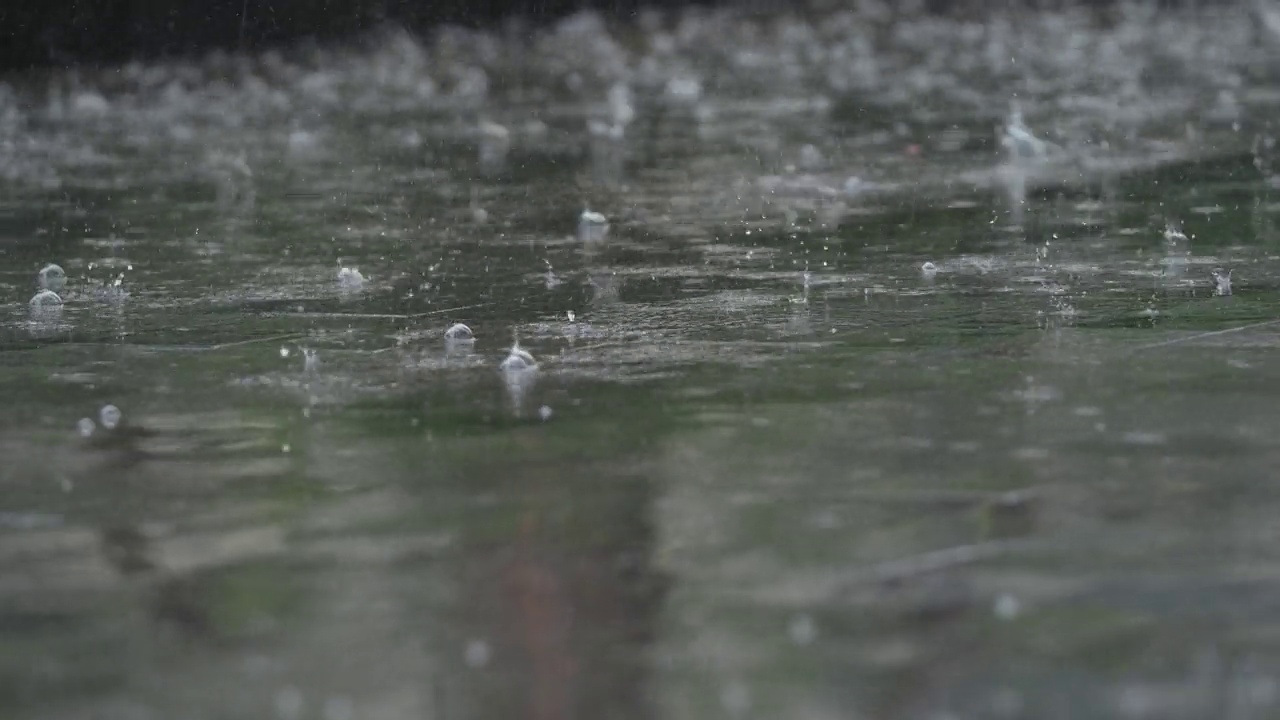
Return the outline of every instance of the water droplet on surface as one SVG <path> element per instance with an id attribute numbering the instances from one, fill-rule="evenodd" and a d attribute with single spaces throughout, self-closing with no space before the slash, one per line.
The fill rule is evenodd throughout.
<path id="1" fill-rule="evenodd" d="M 108 430 L 112 430 L 116 428 L 122 419 L 122 413 L 116 406 L 109 404 L 101 408 L 99 414 L 99 421 L 102 426 Z"/>
<path id="2" fill-rule="evenodd" d="M 81 437 L 88 438 L 92 436 L 96 429 L 96 424 L 91 418 L 86 417 L 79 420 L 77 424 L 77 430 Z"/>
<path id="3" fill-rule="evenodd" d="M 491 651 L 488 643 L 481 639 L 473 639 L 467 643 L 464 653 L 464 660 L 468 666 L 472 668 L 481 668 L 487 665 L 491 656 Z"/>
<path id="4" fill-rule="evenodd" d="M 460 323 L 456 323 L 448 328 L 445 332 L 444 336 L 447 341 L 454 342 L 474 342 L 474 333 L 467 325 Z"/>

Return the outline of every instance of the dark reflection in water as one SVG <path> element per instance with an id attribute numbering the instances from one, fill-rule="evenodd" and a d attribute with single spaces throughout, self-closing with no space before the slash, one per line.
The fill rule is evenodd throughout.
<path id="1" fill-rule="evenodd" d="M 464 683 L 463 701 L 470 717 L 517 717 L 541 720 L 600 717 L 653 718 L 647 648 L 653 637 L 665 583 L 653 566 L 652 481 L 640 473 L 608 467 L 554 466 L 530 469 L 477 469 L 477 477 L 506 477 L 498 491 L 503 516 L 515 532 L 465 531 L 460 542 L 458 646 L 466 648 L 463 660 L 477 667 Z"/>

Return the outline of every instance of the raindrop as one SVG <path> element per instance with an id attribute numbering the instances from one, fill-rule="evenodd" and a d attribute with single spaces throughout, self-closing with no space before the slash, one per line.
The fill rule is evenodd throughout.
<path id="1" fill-rule="evenodd" d="M 702 94 L 702 84 L 697 78 L 688 76 L 677 76 L 669 79 L 664 90 L 665 96 L 671 101 L 681 104 L 692 104 L 699 100 Z"/>
<path id="2" fill-rule="evenodd" d="M 289 348 L 286 346 L 281 346 L 279 353 L 281 358 L 287 358 L 291 355 Z"/>
<path id="3" fill-rule="evenodd" d="M 345 291 L 353 291 L 360 290 L 363 286 L 365 279 L 358 269 L 343 267 L 338 271 L 338 283 L 341 289 Z"/>
<path id="4" fill-rule="evenodd" d="M 1231 276 L 1232 272 L 1230 269 L 1216 268 L 1211 272 L 1215 283 L 1215 287 L 1214 291 L 1215 295 L 1222 296 L 1232 295 L 1232 283 Z"/>
<path id="5" fill-rule="evenodd" d="M 473 639 L 467 643 L 464 653 L 464 659 L 467 665 L 472 668 L 481 668 L 487 665 L 491 656 L 491 650 L 489 644 L 485 641 L 481 639 Z"/>
<path id="6" fill-rule="evenodd" d="M 99 412 L 99 421 L 102 426 L 108 430 L 113 430 L 118 426 L 122 418 L 122 413 L 116 406 L 109 404 L 102 407 Z"/>
<path id="7" fill-rule="evenodd" d="M 494 169 L 502 165 L 505 161 L 511 146 L 511 134 L 507 128 L 491 121 L 482 121 L 479 127 L 480 138 L 479 147 L 479 163 L 487 169 Z"/>
<path id="8" fill-rule="evenodd" d="M 721 703 L 723 708 L 732 715 L 741 715 L 750 710 L 751 704 L 750 690 L 745 683 L 739 680 L 734 680 L 723 687 L 720 694 Z"/>
<path id="9" fill-rule="evenodd" d="M 352 720 L 355 716 L 354 709 L 354 705 L 350 698 L 343 696 L 334 696 L 326 699 L 322 709 L 322 715 L 325 720 Z"/>
<path id="10" fill-rule="evenodd" d="M 548 405 L 544 405 L 539 408 L 539 418 L 545 422 L 550 420 L 553 415 L 553 411 Z"/>
<path id="11" fill-rule="evenodd" d="M 288 686 L 275 693 L 274 702 L 277 715 L 282 720 L 295 720 L 301 717 L 304 705 L 304 699 L 300 690 L 292 686 Z"/>
<path id="12" fill-rule="evenodd" d="M 1047 155 L 1048 147 L 1044 141 L 1034 136 L 1024 121 L 1020 107 L 1015 101 L 1011 106 L 1010 116 L 1004 128 L 1000 139 L 1000 143 L 1013 163 L 1021 165 L 1029 161 L 1041 160 Z"/>
<path id="13" fill-rule="evenodd" d="M 607 218 L 601 213 L 584 210 L 580 216 L 578 226 L 578 239 L 584 242 L 600 242 L 604 240 L 609 230 L 609 224 Z"/>
<path id="14" fill-rule="evenodd" d="M 77 430 L 81 437 L 88 438 L 92 436 L 96 429 L 96 424 L 91 418 L 86 417 L 79 420 L 77 424 Z"/>
<path id="15" fill-rule="evenodd" d="M 567 316 L 568 322 L 573 323 L 576 321 L 576 315 L 574 311 L 570 310 L 567 312 Z"/>
<path id="16" fill-rule="evenodd" d="M 66 276 L 64 271 L 59 265 L 53 264 L 49 264 L 39 271 L 38 279 L 39 287 L 43 290 L 48 290 L 58 293 L 62 291 L 66 282 Z"/>
<path id="17" fill-rule="evenodd" d="M 993 612 L 997 618 L 1006 621 L 1015 619 L 1021 613 L 1021 602 L 1014 596 L 1006 593 L 998 596 L 995 601 L 993 608 Z"/>
<path id="18" fill-rule="evenodd" d="M 811 617 L 807 614 L 800 614 L 793 617 L 790 621 L 788 627 L 788 634 L 794 644 L 801 646 L 806 646 L 813 642 L 817 634 L 816 626 Z"/>
<path id="19" fill-rule="evenodd" d="M 446 330 L 444 336 L 447 342 L 474 342 L 474 335 L 472 330 L 467 325 L 460 323 L 456 323 Z"/>

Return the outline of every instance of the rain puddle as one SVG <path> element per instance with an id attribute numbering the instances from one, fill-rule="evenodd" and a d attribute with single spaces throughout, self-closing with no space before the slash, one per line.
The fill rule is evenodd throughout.
<path id="1" fill-rule="evenodd" d="M 584 12 L 547 27 L 447 28 L 421 39 L 387 28 L 350 47 L 311 47 L 5 78 L 0 85 L 0 535 L 0 707 L 13 719 L 532 717 L 1263 718 L 1280 712 L 1276 522 L 1280 384 L 1274 115 L 1280 100 L 1280 23 L 1262 3 L 1153 11 L 1151 3 L 946 18 L 871 1 L 769 14 L 733 7 L 610 18 Z"/>

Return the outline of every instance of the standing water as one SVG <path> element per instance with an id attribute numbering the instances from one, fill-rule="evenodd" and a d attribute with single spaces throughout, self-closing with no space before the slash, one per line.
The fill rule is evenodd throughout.
<path id="1" fill-rule="evenodd" d="M 1186 4 L 1157 13 L 1145 2 L 947 18 L 861 1 L 771 14 L 734 6 L 614 19 L 584 12 L 527 33 L 442 29 L 426 38 L 386 29 L 356 44 L 7 77 L 0 85 L 0 458 L 0 715 L 19 720 L 192 718 L 1250 718 L 1280 716 L 1280 582 L 1272 567 L 1280 505 L 1280 273 L 1270 120 L 1280 108 L 1280 38 L 1261 3 Z"/>

